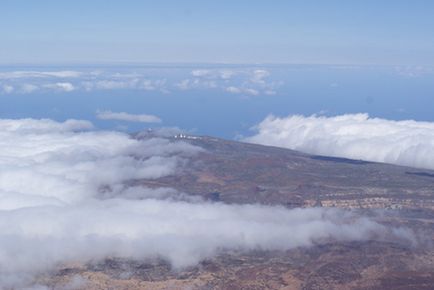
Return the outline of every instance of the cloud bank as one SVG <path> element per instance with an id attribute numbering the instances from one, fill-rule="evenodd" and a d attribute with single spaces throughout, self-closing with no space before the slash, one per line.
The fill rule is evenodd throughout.
<path id="1" fill-rule="evenodd" d="M 248 142 L 283 147 L 313 154 L 348 158 L 379 162 L 383 162 L 421 168 L 434 169 L 434 123 L 428 122 L 419 122 L 411 120 L 397 121 L 369 117 L 368 114 L 349 114 L 334 117 L 312 116 L 308 117 L 297 115 L 280 118 L 271 115 L 255 127 L 257 134 L 244 140 Z"/>
<path id="2" fill-rule="evenodd" d="M 124 67 L 99 69 L 67 70 L 38 71 L 34 70 L 0 71 L 0 94 L 5 95 L 11 94 L 54 93 L 59 93 L 105 91 L 132 90 L 137 91 L 168 94 L 174 91 L 199 90 L 215 90 L 224 93 L 238 94 L 243 96 L 274 95 L 281 82 L 270 80 L 271 74 L 270 70 L 256 67 L 233 67 L 221 68 L 215 67 L 195 68 L 165 67 L 156 68 L 151 67 L 133 68 Z"/>
<path id="3" fill-rule="evenodd" d="M 115 120 L 132 122 L 153 123 L 161 123 L 161 119 L 158 117 L 153 115 L 143 114 L 132 114 L 124 112 L 101 111 L 100 111 L 98 111 L 96 115 L 98 119 L 107 120 Z"/>
<path id="4" fill-rule="evenodd" d="M 8 72 L 0 72 L 0 79 L 8 79 L 39 78 L 76 78 L 80 77 L 84 73 L 77 71 L 10 71 Z"/>
<path id="5" fill-rule="evenodd" d="M 175 268 L 192 265 L 225 249 L 245 251 L 253 249 L 282 250 L 311 245 L 325 239 L 348 240 L 364 240 L 380 235 L 388 229 L 372 221 L 342 210 L 314 208 L 289 210 L 285 208 L 256 205 L 232 205 L 205 202 L 169 188 L 159 188 L 153 189 L 130 185 L 132 180 L 157 178 L 175 174 L 187 166 L 191 157 L 203 149 L 169 138 L 141 136 L 138 140 L 119 132 L 92 130 L 92 124 L 85 121 L 71 120 L 61 123 L 50 120 L 36 120 L 32 119 L 10 120 L 0 120 L 0 288 L 13 287 L 19 288 L 32 285 L 34 278 L 64 263 L 84 263 L 110 257 L 118 257 L 135 259 L 158 258 L 167 259 Z"/>
<path id="6" fill-rule="evenodd" d="M 270 95 L 276 94 L 276 90 L 282 83 L 268 80 L 271 74 L 269 70 L 253 68 L 233 69 L 225 68 L 227 69 L 197 69 L 192 71 L 190 75 L 194 78 L 188 78 L 183 80 L 176 85 L 183 90 L 203 88 L 212 89 L 219 89 L 229 93 L 247 96 Z"/>

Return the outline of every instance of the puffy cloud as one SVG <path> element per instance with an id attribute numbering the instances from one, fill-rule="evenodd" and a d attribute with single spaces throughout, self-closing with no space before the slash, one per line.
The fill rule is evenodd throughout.
<path id="1" fill-rule="evenodd" d="M 166 87 L 167 80 L 166 79 L 152 80 L 146 79 L 139 83 L 139 88 L 144 90 L 151 91 L 156 90 L 160 90 L 161 92 L 168 93 L 169 91 Z"/>
<path id="2" fill-rule="evenodd" d="M 221 70 L 220 73 L 220 77 L 225 80 L 226 80 L 230 79 L 237 74 L 236 72 L 232 70 L 227 70 L 227 69 L 225 70 Z"/>
<path id="3" fill-rule="evenodd" d="M 58 83 L 51 84 L 47 84 L 43 86 L 44 88 L 58 90 L 58 91 L 69 92 L 73 91 L 75 88 L 71 83 L 67 82 L 56 82 Z"/>
<path id="4" fill-rule="evenodd" d="M 114 90 L 127 89 L 144 90 L 149 91 L 158 90 L 162 92 L 168 92 L 166 85 L 166 80 L 164 79 L 153 80 L 138 78 L 139 77 L 130 78 L 127 76 L 123 76 L 120 80 L 118 76 L 114 79 L 108 78 L 110 79 L 83 81 L 80 86 L 87 91 L 98 90 Z"/>
<path id="5" fill-rule="evenodd" d="M 250 69 L 245 68 L 241 69 L 201 69 L 193 70 L 190 74 L 196 78 L 190 79 L 185 79 L 177 83 L 176 86 L 180 89 L 184 90 L 195 89 L 219 89 L 234 94 L 238 94 L 256 96 L 261 94 L 270 95 L 276 94 L 275 89 L 282 84 L 280 83 L 267 81 L 267 79 L 270 75 L 270 72 L 264 69 Z"/>
<path id="6" fill-rule="evenodd" d="M 229 87 L 227 87 L 226 90 L 228 92 L 236 94 L 244 94 L 251 95 L 255 96 L 259 94 L 259 92 L 257 90 L 249 88 L 242 88 L 231 86 Z"/>
<path id="7" fill-rule="evenodd" d="M 189 157 L 203 150 L 187 143 L 140 133 L 136 138 L 119 132 L 101 131 L 82 131 L 92 126 L 89 122 L 72 120 L 61 123 L 50 120 L 23 119 L 19 120 L 0 120 L 0 288 L 31 286 L 34 276 L 53 269 L 56 265 L 73 262 L 84 263 L 110 257 L 141 259 L 161 257 L 169 261 L 175 267 L 191 266 L 204 258 L 210 257 L 222 249 L 249 250 L 253 249 L 282 250 L 311 245 L 324 239 L 349 240 L 364 240 L 389 230 L 369 219 L 360 217 L 348 211 L 318 208 L 289 210 L 285 208 L 256 205 L 231 205 L 205 202 L 182 194 L 170 188 L 160 188 L 152 189 L 130 185 L 133 180 L 152 179 L 174 174 L 188 163 Z"/>
<path id="8" fill-rule="evenodd" d="M 161 121 L 162 120 L 158 117 L 153 115 L 145 114 L 131 114 L 124 112 L 101 111 L 100 111 L 97 112 L 97 117 L 98 119 L 107 120 L 116 120 L 133 122 L 154 123 L 160 123 Z"/>
<path id="9" fill-rule="evenodd" d="M 229 86 L 231 87 L 227 87 L 226 90 L 227 92 L 234 93 L 241 93 L 242 91 L 241 89 L 233 86 Z"/>
<path id="10" fill-rule="evenodd" d="M 203 69 L 199 69 L 197 70 L 193 70 L 191 73 L 192 76 L 199 77 L 207 76 L 212 72 L 209 70 Z"/>
<path id="11" fill-rule="evenodd" d="M 280 118 L 273 116 L 268 117 L 256 126 L 257 134 L 244 140 L 245 141 L 288 148 L 314 154 L 390 163 L 415 167 L 434 169 L 434 123 L 428 122 L 419 122 L 411 120 L 397 121 L 369 117 L 368 114 L 348 114 L 334 117 L 314 116 L 308 117 L 297 115 Z"/>
<path id="12" fill-rule="evenodd" d="M 197 78 L 193 79 L 185 79 L 179 82 L 175 85 L 178 88 L 182 90 L 199 89 L 211 89 L 218 88 L 216 81 L 212 80 L 205 80 Z"/>
<path id="13" fill-rule="evenodd" d="M 196 69 L 191 72 L 191 75 L 195 77 L 207 78 L 214 79 L 219 79 L 227 80 L 235 76 L 240 74 L 240 71 L 233 70 L 229 69 Z"/>
<path id="14" fill-rule="evenodd" d="M 267 78 L 270 74 L 267 70 L 259 69 L 255 70 L 254 70 L 252 74 L 251 81 L 254 83 L 264 84 L 265 82 L 265 78 Z"/>
<path id="15" fill-rule="evenodd" d="M 91 82 L 93 81 L 87 81 L 83 82 L 83 85 L 86 90 L 90 91 L 96 89 L 108 90 L 119 89 L 130 89 L 137 85 L 138 80 L 137 79 L 133 79 L 133 80 L 126 81 L 120 80 L 102 80 Z"/>
<path id="16" fill-rule="evenodd" d="M 176 84 L 177 87 L 182 90 L 186 90 L 191 88 L 191 85 L 190 84 L 192 81 L 188 79 L 185 79 L 181 81 Z"/>
<path id="17" fill-rule="evenodd" d="M 229 69 L 213 69 L 209 68 L 211 69 L 196 69 L 192 71 L 191 70 L 191 75 L 198 78 L 219 79 L 228 80 L 235 76 L 238 76 L 246 73 L 241 70 Z"/>

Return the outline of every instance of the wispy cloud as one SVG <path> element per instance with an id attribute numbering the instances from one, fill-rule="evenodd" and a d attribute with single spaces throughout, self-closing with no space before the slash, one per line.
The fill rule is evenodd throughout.
<path id="1" fill-rule="evenodd" d="M 105 120 L 115 120 L 132 122 L 153 123 L 159 123 L 163 121 L 158 117 L 154 115 L 144 114 L 132 114 L 124 112 L 101 111 L 97 111 L 96 115 L 98 119 Z"/>
<path id="2" fill-rule="evenodd" d="M 434 122 L 419 122 L 410 120 L 402 121 L 396 121 L 377 118 L 371 118 L 366 114 L 349 114 L 332 117 L 319 116 L 315 115 L 308 117 L 298 115 L 279 118 L 271 115 L 256 126 L 257 134 L 244 140 L 245 141 L 288 148 L 314 154 L 342 157 L 372 161 L 383 162 L 416 167 L 434 169 Z"/>

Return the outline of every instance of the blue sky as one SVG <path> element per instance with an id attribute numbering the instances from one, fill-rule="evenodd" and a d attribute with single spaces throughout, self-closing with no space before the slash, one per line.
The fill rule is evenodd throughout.
<path id="1" fill-rule="evenodd" d="M 192 1 L 77 0 L 73 1 L 43 0 L 0 0 L 0 118 L 49 118 L 61 121 L 70 118 L 90 120 L 100 128 L 136 131 L 148 127 L 178 127 L 194 133 L 229 138 L 237 138 L 250 134 L 250 129 L 271 113 L 277 116 L 321 114 L 331 116 L 349 113 L 368 113 L 372 116 L 396 120 L 410 119 L 433 121 L 434 93 L 434 1 L 422 0 L 308 1 L 245 1 Z M 162 119 L 159 123 L 130 122 L 119 120 L 117 113 L 134 114 L 126 119 L 147 119 L 150 115 Z M 98 119 L 98 112 L 114 113 L 115 119 Z"/>
<path id="2" fill-rule="evenodd" d="M 29 64 L 66 63 L 126 63 L 170 62 L 213 63 L 218 62 L 241 63 L 298 63 L 434 65 L 434 35 L 431 30 L 434 25 L 434 2 L 426 0 L 343 1 L 243 1 L 191 1 L 133 1 L 95 0 L 91 1 L 19 0 L 1 0 L 0 33 L 1 37 L 0 64 L 25 63 Z"/>

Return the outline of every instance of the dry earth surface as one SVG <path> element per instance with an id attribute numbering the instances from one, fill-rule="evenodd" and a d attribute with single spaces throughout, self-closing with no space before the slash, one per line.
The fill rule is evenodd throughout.
<path id="1" fill-rule="evenodd" d="M 414 243 L 396 240 L 375 240 L 359 242 L 338 242 L 330 241 L 309 247 L 285 251 L 222 252 L 217 256 L 191 268 L 175 270 L 164 260 L 134 261 L 110 258 L 85 265 L 61 265 L 55 272 L 40 277 L 38 281 L 55 289 L 340 289 L 434 289 L 434 171 L 348 159 L 309 155 L 285 149 L 223 140 L 209 137 L 177 136 L 172 142 L 188 142 L 206 149 L 187 163 L 179 174 L 154 180 L 129 180 L 130 185 L 152 187 L 172 187 L 184 193 L 194 195 L 213 202 L 234 203 L 238 204 L 255 203 L 270 205 L 282 205 L 289 208 L 304 207 L 337 207 L 355 210 L 369 216 L 385 225 L 404 226 L 413 230 L 418 241 Z"/>

